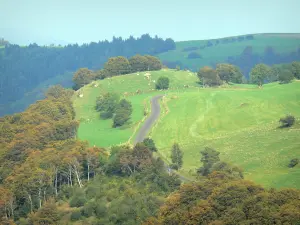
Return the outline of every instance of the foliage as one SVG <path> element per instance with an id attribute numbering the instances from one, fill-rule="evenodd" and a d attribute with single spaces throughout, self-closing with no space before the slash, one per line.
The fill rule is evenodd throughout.
<path id="1" fill-rule="evenodd" d="M 218 86 L 222 83 L 221 82 L 220 78 L 216 70 L 212 69 L 211 67 L 205 66 L 198 71 L 197 75 L 200 81 L 203 85 L 214 86 Z"/>
<path id="2" fill-rule="evenodd" d="M 153 71 L 160 70 L 162 68 L 162 64 L 159 58 L 149 55 L 147 55 L 143 56 L 147 59 L 148 69 L 148 70 Z"/>
<path id="3" fill-rule="evenodd" d="M 207 147 L 205 147 L 204 150 L 200 151 L 200 152 L 202 156 L 200 161 L 201 161 L 203 165 L 202 167 L 198 169 L 197 173 L 203 176 L 207 176 L 210 173 L 212 166 L 216 163 L 220 161 L 219 156 L 220 152 L 217 151 L 211 148 Z"/>
<path id="4" fill-rule="evenodd" d="M 80 219 L 81 217 L 81 211 L 79 210 L 74 210 L 71 214 L 70 218 L 72 222 L 73 221 L 76 221 Z"/>
<path id="5" fill-rule="evenodd" d="M 242 83 L 242 81 L 243 75 L 238 67 L 230 64 L 221 63 L 223 64 L 217 64 L 216 69 L 217 72 L 221 80 L 222 80 L 228 83 L 229 82 L 238 83 Z"/>
<path id="6" fill-rule="evenodd" d="M 118 57 L 113 57 L 109 58 L 107 62 L 104 65 L 104 69 L 107 73 L 109 76 L 113 76 L 126 74 L 130 73 L 131 69 L 128 59 L 122 56 L 116 56 Z"/>
<path id="7" fill-rule="evenodd" d="M 122 99 L 117 106 L 115 113 L 115 115 L 113 119 L 113 127 L 118 127 L 123 125 L 129 120 L 132 113 L 132 106 L 130 102 L 124 99 Z"/>
<path id="8" fill-rule="evenodd" d="M 104 94 L 99 96 L 96 100 L 96 104 L 95 109 L 98 111 L 102 112 L 102 114 L 100 114 L 102 119 L 112 118 L 113 114 L 114 114 L 116 109 L 118 105 L 119 99 L 120 98 L 118 94 L 114 93 L 104 93 Z"/>
<path id="9" fill-rule="evenodd" d="M 70 201 L 70 206 L 73 207 L 79 207 L 84 206 L 84 205 L 86 202 L 87 201 L 83 192 L 79 191 L 78 192 L 77 190 L 76 195 L 73 196 Z"/>
<path id="10" fill-rule="evenodd" d="M 38 210 L 37 212 L 29 214 L 29 223 L 32 224 L 57 224 L 58 222 L 61 218 L 61 214 L 58 209 L 55 203 L 55 199 L 51 199 L 44 203 L 43 207 Z"/>
<path id="11" fill-rule="evenodd" d="M 178 143 L 174 143 L 171 150 L 171 159 L 173 164 L 177 165 L 178 169 L 182 167 L 183 161 L 183 153 L 181 149 L 180 148 Z"/>
<path id="12" fill-rule="evenodd" d="M 157 152 L 157 149 L 155 145 L 154 140 L 148 137 L 144 139 L 143 142 L 146 147 L 151 151 L 153 152 Z"/>
<path id="13" fill-rule="evenodd" d="M 294 76 L 296 79 L 300 79 L 300 62 L 297 62 L 295 61 L 291 63 L 292 67 L 292 72 Z"/>
<path id="14" fill-rule="evenodd" d="M 167 77 L 162 76 L 160 77 L 159 77 L 156 83 L 156 89 L 160 90 L 164 89 L 168 89 L 169 87 L 169 78 Z"/>
<path id="15" fill-rule="evenodd" d="M 72 81 L 73 79 L 74 85 L 74 89 L 77 90 L 85 85 L 90 83 L 91 81 L 95 79 L 95 75 L 92 71 L 87 68 L 80 68 L 80 69 L 76 71 L 74 75 Z"/>
<path id="16" fill-rule="evenodd" d="M 252 69 L 250 73 L 250 78 L 252 83 L 257 85 L 262 86 L 264 82 L 267 78 L 269 73 L 270 73 L 270 67 L 264 64 L 256 64 Z"/>
<path id="17" fill-rule="evenodd" d="M 136 55 L 129 58 L 129 62 L 131 67 L 131 72 L 137 72 L 144 71 L 148 70 L 148 59 L 144 56 L 138 55 Z"/>
<path id="18" fill-rule="evenodd" d="M 294 122 L 295 124 L 295 117 L 292 115 L 287 115 L 287 116 L 280 118 L 279 123 L 280 121 L 281 125 L 280 127 L 282 128 L 286 127 L 290 127 L 293 126 Z"/>
<path id="19" fill-rule="evenodd" d="M 160 209 L 159 216 L 148 220 L 143 224 L 154 224 L 149 221 L 155 221 L 155 224 L 229 224 L 269 224 L 270 222 L 278 224 L 286 223 L 289 224 L 296 224 L 300 222 L 300 215 L 299 213 L 300 205 L 299 201 L 294 201 L 300 196 L 300 192 L 295 189 L 287 189 L 278 191 L 272 190 L 266 190 L 259 186 L 247 181 L 241 180 L 231 180 L 221 174 L 215 172 L 201 182 L 187 184 L 181 185 L 180 190 L 171 194 L 165 203 Z"/>
<path id="20" fill-rule="evenodd" d="M 282 84 L 290 83 L 294 78 L 294 76 L 292 72 L 287 70 L 285 70 L 281 72 L 278 77 L 279 82 Z"/>
<path id="21" fill-rule="evenodd" d="M 296 166 L 299 162 L 300 160 L 298 158 L 294 158 L 293 160 L 292 158 L 288 166 L 288 167 L 292 168 Z"/>

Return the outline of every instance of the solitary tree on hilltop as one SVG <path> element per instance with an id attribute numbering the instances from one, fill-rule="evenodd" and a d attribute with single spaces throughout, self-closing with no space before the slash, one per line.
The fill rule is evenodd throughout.
<path id="1" fill-rule="evenodd" d="M 156 83 L 156 89 L 160 90 L 163 89 L 168 89 L 169 85 L 169 78 L 167 77 L 161 76 L 163 77 L 159 77 Z"/>

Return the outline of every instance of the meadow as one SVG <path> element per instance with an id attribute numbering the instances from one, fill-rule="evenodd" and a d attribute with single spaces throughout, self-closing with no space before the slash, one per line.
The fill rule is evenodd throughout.
<path id="1" fill-rule="evenodd" d="M 149 135 L 153 138 L 159 150 L 159 154 L 168 162 L 171 147 L 174 142 L 178 142 L 184 151 L 184 163 L 180 173 L 189 177 L 193 177 L 200 166 L 200 151 L 206 146 L 212 147 L 221 152 L 221 159 L 238 166 L 243 169 L 246 178 L 257 182 L 266 187 L 295 187 L 300 188 L 300 166 L 291 169 L 287 167 L 290 160 L 300 156 L 300 127 L 299 120 L 292 128 L 279 129 L 278 119 L 290 113 L 300 119 L 300 82 L 296 81 L 290 84 L 281 85 L 277 83 L 265 84 L 261 90 L 254 85 L 238 84 L 216 88 L 201 88 L 195 74 L 188 71 L 166 70 L 150 72 L 151 76 L 149 80 L 144 76 L 146 72 L 114 77 L 109 79 L 99 80 L 83 87 L 73 96 L 73 102 L 76 112 L 76 116 L 80 123 L 78 134 L 79 139 L 89 141 L 90 145 L 106 147 L 123 143 L 133 143 L 135 135 L 145 118 L 145 111 L 149 113 L 151 97 L 161 94 L 166 94 L 161 103 L 162 113 Z M 129 123 L 119 128 L 112 128 L 112 120 L 103 120 L 99 118 L 99 113 L 94 110 L 96 98 L 104 92 L 115 92 L 131 101 L 133 108 L 132 118 Z M 161 92 L 154 89 L 156 80 L 162 75 L 170 78 L 170 90 Z M 184 88 L 186 84 L 190 88 Z M 138 89 L 141 93 L 137 94 Z"/>
<path id="2" fill-rule="evenodd" d="M 176 49 L 174 50 L 159 54 L 158 57 L 163 61 L 179 61 L 185 66 L 195 71 L 204 66 L 209 65 L 213 63 L 225 62 L 229 56 L 233 56 L 240 55 L 247 46 L 253 46 L 253 53 L 262 54 L 267 46 L 273 47 L 276 53 L 289 53 L 296 50 L 300 45 L 300 39 L 299 35 L 287 34 L 258 34 L 254 36 L 254 40 L 245 40 L 240 42 L 236 41 L 231 43 L 214 45 L 215 46 L 189 51 L 182 51 L 186 48 L 192 47 L 196 47 L 200 48 L 201 46 L 206 45 L 207 41 L 211 41 L 215 44 L 215 40 L 202 40 L 188 41 L 176 42 Z M 202 56 L 202 58 L 190 59 L 188 58 L 188 54 L 192 52 L 196 52 Z"/>
<path id="3" fill-rule="evenodd" d="M 81 122 L 78 132 L 78 137 L 82 140 L 87 140 L 92 145 L 107 147 L 113 145 L 128 142 L 128 141 L 132 142 L 136 131 L 142 121 L 145 117 L 144 110 L 150 110 L 149 102 L 151 97 L 163 93 L 155 90 L 155 82 L 161 75 L 169 77 L 170 81 L 170 90 L 183 89 L 185 84 L 195 88 L 200 87 L 196 75 L 187 71 L 163 70 L 161 71 L 150 71 L 151 77 L 148 81 L 145 76 L 146 72 L 136 73 L 124 76 L 118 76 L 107 79 L 95 81 L 92 83 L 83 87 L 74 95 L 73 100 L 77 118 Z M 96 98 L 106 92 L 116 92 L 122 97 L 128 99 L 133 104 L 133 114 L 130 123 L 119 128 L 112 128 L 112 119 L 104 120 L 100 119 L 99 112 L 95 111 Z M 138 94 L 136 93 L 139 89 L 142 93 Z M 83 94 L 82 99 L 77 95 Z"/>
<path id="4" fill-rule="evenodd" d="M 290 160 L 300 156 L 300 126 L 299 121 L 291 128 L 279 129 L 278 119 L 290 113 L 300 119 L 300 81 L 289 84 L 281 85 L 274 83 L 266 85 L 262 89 L 254 88 L 248 89 L 244 87 L 229 89 L 212 88 L 199 90 L 199 92 L 171 93 L 163 100 L 167 105 L 168 110 L 152 129 L 151 135 L 158 147 L 163 158 L 168 160 L 170 156 L 170 150 L 173 143 L 178 141 L 184 152 L 184 164 L 180 172 L 189 176 L 194 175 L 200 166 L 200 151 L 206 146 L 214 148 L 220 152 L 221 159 L 228 162 L 239 166 L 243 169 L 246 178 L 257 182 L 266 187 L 295 187 L 300 188 L 300 166 L 291 169 L 287 167 Z"/>

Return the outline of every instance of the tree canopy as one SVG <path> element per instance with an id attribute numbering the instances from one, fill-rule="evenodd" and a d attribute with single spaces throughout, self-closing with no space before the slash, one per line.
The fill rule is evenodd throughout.
<path id="1" fill-rule="evenodd" d="M 267 78 L 269 73 L 270 73 L 270 67 L 264 64 L 256 64 L 252 69 L 250 73 L 250 78 L 251 82 L 260 86 L 262 86 Z"/>
<path id="2" fill-rule="evenodd" d="M 203 85 L 214 86 L 219 86 L 221 84 L 221 80 L 217 72 L 217 71 L 210 67 L 206 66 L 205 66 L 198 71 L 197 75 L 200 81 Z"/>

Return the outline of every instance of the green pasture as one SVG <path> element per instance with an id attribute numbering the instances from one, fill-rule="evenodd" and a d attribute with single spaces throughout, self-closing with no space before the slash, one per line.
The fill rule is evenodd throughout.
<path id="1" fill-rule="evenodd" d="M 275 83 L 266 85 L 261 89 L 256 88 L 248 89 L 244 87 L 229 89 L 216 88 L 200 89 L 196 92 L 185 92 L 171 93 L 162 101 L 167 105 L 168 113 L 164 114 L 152 130 L 151 135 L 160 150 L 160 154 L 166 159 L 169 159 L 171 146 L 175 141 L 180 144 L 184 152 L 184 164 L 181 173 L 193 175 L 200 164 L 200 151 L 206 146 L 212 147 L 221 152 L 221 159 L 243 168 L 246 178 L 262 184 L 267 187 L 295 187 L 300 188 L 300 167 L 291 169 L 287 167 L 290 159 L 300 156 L 300 127 L 299 120 L 294 127 L 286 129 L 279 129 L 278 119 L 287 114 L 292 114 L 300 119 L 300 81 L 289 84 L 281 85 Z"/>

